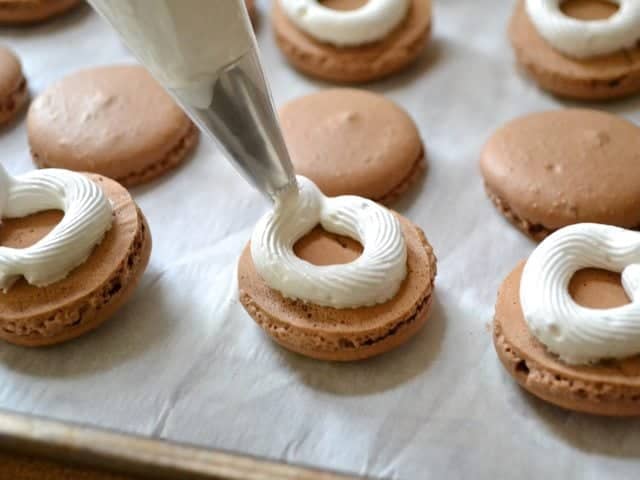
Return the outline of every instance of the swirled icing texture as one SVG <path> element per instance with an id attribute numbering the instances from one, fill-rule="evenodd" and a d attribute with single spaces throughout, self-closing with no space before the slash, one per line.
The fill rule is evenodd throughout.
<path id="1" fill-rule="evenodd" d="M 527 0 L 526 9 L 529 16 L 541 36 L 555 48 L 566 55 L 580 59 L 610 54 L 628 48 L 633 48 L 640 39 L 640 0 L 610 0 L 619 5 L 619 10 L 608 19 L 586 21 L 573 18 L 566 15 L 561 11 L 560 6 L 563 0 Z"/>
<path id="2" fill-rule="evenodd" d="M 523 271 L 520 288 L 520 299 L 525 320 L 532 334 L 552 352 L 568 364 L 586 364 L 609 358 L 623 358 L 640 353 L 640 233 L 622 228 L 599 224 L 583 223 L 563 228 L 548 237 L 537 247 L 527 261 Z M 608 309 L 592 309 L 577 304 L 569 294 L 568 287 L 572 277 L 579 270 L 590 267 L 622 272 L 623 288 L 632 300 L 630 304 Z"/>
<path id="3" fill-rule="evenodd" d="M 5 291 L 22 275 L 30 285 L 45 286 L 62 279 L 74 268 L 80 265 L 87 259 L 95 245 L 99 243 L 112 224 L 112 205 L 99 186 L 85 175 L 61 169 L 43 169 L 12 177 L 0 166 L 0 213 L 3 218 L 25 217 L 36 212 L 53 209 L 65 211 L 63 218 L 47 235 L 31 246 L 19 249 L 0 246 L 0 288 Z"/>
<path id="4" fill-rule="evenodd" d="M 383 303 L 395 296 L 407 273 L 407 256 L 406 245 L 399 221 L 390 211 L 370 200 L 355 196 L 325 197 L 313 182 L 302 176 L 298 176 L 299 190 L 285 193 L 277 200 L 274 210 L 261 218 L 254 230 L 251 240 L 251 255 L 257 271 L 270 287 L 282 293 L 285 297 L 298 299 L 318 305 L 339 308 L 355 308 Z M 327 231 L 357 239 L 363 246 L 363 253 L 353 262 L 339 265 L 317 266 L 298 258 L 293 251 L 294 243 L 320 223 Z"/>
<path id="5" fill-rule="evenodd" d="M 407 14 L 410 6 L 410 0 L 370 0 L 364 5 L 354 10 L 340 11 L 325 7 L 316 0 L 279 0 L 286 15 L 298 28 L 320 41 L 343 47 L 356 46 L 381 40 L 400 24 Z"/>

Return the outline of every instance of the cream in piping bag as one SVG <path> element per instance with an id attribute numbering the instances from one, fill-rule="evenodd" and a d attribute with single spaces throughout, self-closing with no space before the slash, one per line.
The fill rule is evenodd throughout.
<path id="1" fill-rule="evenodd" d="M 255 39 L 243 0 L 90 0 L 91 4 L 116 30 L 134 54 L 175 98 L 201 129 L 218 143 L 232 162 L 256 188 L 272 198 L 280 192 L 295 185 L 295 177 L 276 117 L 269 92 L 258 57 Z"/>

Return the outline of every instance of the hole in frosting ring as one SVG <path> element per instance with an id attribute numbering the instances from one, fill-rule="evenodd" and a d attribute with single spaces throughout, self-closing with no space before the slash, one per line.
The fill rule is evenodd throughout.
<path id="1" fill-rule="evenodd" d="M 567 4 L 560 0 L 527 0 L 525 5 L 527 14 L 538 32 L 550 45 L 562 54 L 579 59 L 591 58 L 608 55 L 633 48 L 637 45 L 640 35 L 640 3 L 636 0 L 609 0 L 608 3 L 614 3 L 620 8 L 612 15 L 604 19 L 584 20 L 574 18 L 564 12 L 570 13 L 577 8 L 585 15 L 593 16 L 594 13 L 589 6 L 589 13 L 584 7 L 571 7 L 572 3 Z M 564 11 L 561 6 L 565 4 Z"/>
<path id="2" fill-rule="evenodd" d="M 344 264 L 349 263 L 359 258 L 363 250 L 362 245 L 352 238 L 340 235 L 324 230 L 321 226 L 317 226 L 310 232 L 297 241 L 294 247 L 294 252 L 299 258 L 317 266 Z"/>
<path id="3" fill-rule="evenodd" d="M 619 11 L 619 6 L 612 2 L 605 0 L 565 0 L 561 5 L 561 11 L 567 16 L 575 19 L 587 21 L 602 20 L 609 18 Z"/>
<path id="4" fill-rule="evenodd" d="M 621 283 L 621 275 L 618 273 L 596 268 L 588 268 L 577 271 L 572 278 L 569 285 L 569 293 L 575 302 L 584 307 L 596 309 L 605 309 L 618 307 L 631 303 Z"/>
<path id="5" fill-rule="evenodd" d="M 320 0 L 319 3 L 326 7 L 334 10 L 343 11 L 349 11 L 358 9 L 367 4 L 369 0 Z"/>
<path id="6" fill-rule="evenodd" d="M 396 294 L 407 274 L 407 250 L 400 221 L 392 212 L 370 200 L 355 196 L 326 197 L 312 181 L 298 175 L 298 189 L 288 192 L 277 199 L 273 211 L 266 213 L 256 224 L 250 242 L 251 254 L 256 270 L 268 286 L 278 291 L 285 297 L 298 299 L 321 306 L 337 308 L 355 308 L 374 305 L 386 302 Z M 356 259 L 344 264 L 318 266 L 299 258 L 294 250 L 295 244 L 320 224 L 325 230 L 356 239 L 363 245 L 362 253 Z"/>
<path id="7" fill-rule="evenodd" d="M 63 218 L 65 212 L 58 210 L 48 210 L 20 218 L 3 219 L 0 228 L 0 246 L 19 249 L 28 248 L 46 236 Z"/>

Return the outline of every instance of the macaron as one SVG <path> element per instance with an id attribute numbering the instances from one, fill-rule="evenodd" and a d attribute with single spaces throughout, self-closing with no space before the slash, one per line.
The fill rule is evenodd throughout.
<path id="1" fill-rule="evenodd" d="M 65 13 L 80 4 L 82 0 L 0 0 L 0 23 L 7 24 L 28 24 L 41 22 Z"/>
<path id="2" fill-rule="evenodd" d="M 369 307 L 341 309 L 326 307 L 287 298 L 268 286 L 256 271 L 248 244 L 244 250 L 238 264 L 239 300 L 249 314 L 273 340 L 287 349 L 315 359 L 334 361 L 353 361 L 379 355 L 402 345 L 417 333 L 427 320 L 434 293 L 434 282 L 436 274 L 436 259 L 431 246 L 420 228 L 402 216 L 395 214 L 400 221 L 408 252 L 407 264 L 408 270 L 407 276 L 395 297 L 385 303 Z M 350 262 L 360 255 L 362 248 L 360 244 L 349 238 L 329 233 L 322 229 L 316 228 L 296 243 L 294 250 L 298 257 L 316 265 L 327 265 Z"/>
<path id="3" fill-rule="evenodd" d="M 13 120 L 26 104 L 29 96 L 27 86 L 27 82 L 23 74 L 21 64 L 18 58 L 12 51 L 5 47 L 0 46 L 0 125 L 5 124 Z"/>
<path id="4" fill-rule="evenodd" d="M 332 89 L 318 92 L 290 101 L 281 108 L 279 113 L 282 130 L 296 172 L 311 179 L 325 195 L 334 196 L 349 194 L 361 196 L 387 204 L 397 198 L 423 175 L 425 168 L 425 151 L 417 127 L 411 118 L 402 108 L 383 96 L 362 90 L 350 89 Z"/>
<path id="5" fill-rule="evenodd" d="M 509 26 L 509 37 L 519 65 L 540 87 L 559 96 L 584 100 L 605 100 L 623 97 L 640 91 L 640 45 L 634 48 L 596 57 L 581 59 L 570 57 L 553 48 L 540 34 L 527 14 L 524 0 L 519 0 Z M 571 1 L 563 3 L 562 9 L 566 15 L 585 20 L 593 20 L 605 18 L 614 13 L 617 7 L 610 2 L 592 1 Z"/>
<path id="6" fill-rule="evenodd" d="M 116 180 L 127 187 L 150 181 L 176 167 L 186 160 L 197 144 L 198 130 L 187 116 L 159 84 L 141 66 L 101 66 L 76 72 L 51 85 L 32 102 L 27 119 L 28 139 L 34 163 L 40 167 L 53 167 L 97 173 Z"/>
<path id="7" fill-rule="evenodd" d="M 151 247 L 151 235 L 144 216 L 126 189 L 113 180 L 97 175 L 90 175 L 91 179 L 99 184 L 112 203 L 113 211 L 113 225 L 86 261 L 74 269 L 63 279 L 47 286 L 39 287 L 28 284 L 22 277 L 5 293 L 0 293 L 0 338 L 8 342 L 29 347 L 52 345 L 70 340 L 96 328 L 113 315 L 132 295 L 148 263 Z M 0 231 L 0 245 L 19 249 L 31 245 L 48 233 L 62 218 L 62 212 L 49 210 L 21 218 L 3 219 Z"/>
<path id="8" fill-rule="evenodd" d="M 485 145 L 481 155 L 480 166 L 488 195 L 500 212 L 517 227 L 533 239 L 540 240 L 561 227 L 576 223 L 586 222 L 603 223 L 628 228 L 640 228 L 640 128 L 623 118 L 595 110 L 567 109 L 532 114 L 513 120 L 495 132 Z"/>
<path id="9" fill-rule="evenodd" d="M 431 0 L 410 0 L 409 12 L 399 25 L 380 40 L 355 46 L 337 46 L 317 39 L 297 27 L 286 14 L 281 5 L 281 0 L 273 1 L 272 21 L 277 44 L 288 60 L 295 68 L 310 76 L 330 81 L 344 83 L 364 83 L 383 78 L 400 71 L 412 64 L 424 50 L 430 36 L 432 21 Z M 331 0 L 321 3 L 326 7 L 338 10 L 350 10 L 360 7 L 365 3 L 361 0 Z"/>
<path id="10" fill-rule="evenodd" d="M 521 277 L 524 266 L 524 261 L 512 271 L 504 281 L 498 293 L 493 328 L 493 340 L 498 357 L 507 371 L 523 388 L 539 398 L 566 409 L 595 414 L 617 416 L 640 415 L 640 355 L 620 360 L 609 360 L 593 365 L 569 365 L 561 361 L 531 334 L 524 319 L 519 294 Z M 630 303 L 620 283 L 620 275 L 601 270 L 587 269 L 578 272 L 572 279 L 569 290 L 576 303 L 592 308 L 611 308 Z"/>

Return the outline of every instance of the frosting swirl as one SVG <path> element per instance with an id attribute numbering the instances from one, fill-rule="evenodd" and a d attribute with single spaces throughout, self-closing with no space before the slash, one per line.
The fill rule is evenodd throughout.
<path id="1" fill-rule="evenodd" d="M 26 248 L 19 248 L 0 247 L 0 288 L 6 292 L 19 277 L 23 276 L 30 285 L 44 286 L 62 279 L 74 268 L 83 263 L 91 253 L 93 247 L 101 241 L 106 231 L 110 229 L 112 221 L 112 205 L 99 186 L 85 175 L 61 169 L 43 169 L 12 177 L 0 165 L 0 215 L 4 218 L 13 218 L 24 217 L 41 211 L 53 209 L 64 211 L 64 217 L 51 231 L 36 243 Z"/>
<path id="2" fill-rule="evenodd" d="M 287 192 L 278 198 L 274 210 L 262 217 L 255 227 L 251 240 L 251 254 L 257 271 L 267 284 L 289 298 L 300 299 L 317 305 L 338 308 L 354 308 L 384 303 L 395 296 L 407 273 L 407 253 L 405 241 L 399 221 L 389 210 L 368 199 L 354 196 L 325 197 L 313 182 L 303 176 L 298 176 L 299 190 Z M 293 251 L 294 243 L 320 223 L 327 231 L 357 239 L 363 246 L 363 253 L 353 262 L 339 265 L 317 266 L 298 258 Z"/>
<path id="3" fill-rule="evenodd" d="M 552 352 L 568 364 L 588 364 L 607 358 L 623 358 L 640 353 L 640 232 L 601 224 L 583 223 L 562 228 L 545 239 L 534 251 L 527 261 L 523 271 L 520 287 L 520 300 L 525 320 L 532 334 Z M 599 268 L 622 273 L 622 282 L 627 295 L 633 300 L 630 304 L 610 309 L 593 309 L 581 306 L 574 301 L 568 291 L 569 284 L 575 272 L 585 268 Z"/>
<path id="4" fill-rule="evenodd" d="M 319 41 L 325 42 L 338 46 L 356 46 L 377 41 L 384 38 L 396 27 L 400 24 L 407 14 L 410 6 L 410 0 L 370 0 L 364 5 L 354 10 L 340 11 L 325 7 L 316 0 L 279 0 L 286 15 L 296 26 Z"/>
<path id="5" fill-rule="evenodd" d="M 556 49 L 569 56 L 581 59 L 614 53 L 627 48 L 633 48 L 640 39 L 640 0 L 610 0 L 621 8 L 616 13 L 607 19 L 586 21 L 572 18 L 564 14 L 560 8 L 563 0 L 526 0 L 526 9 L 529 16 L 541 36 Z"/>

